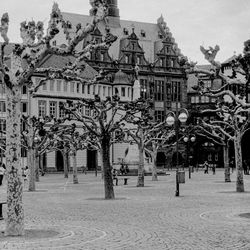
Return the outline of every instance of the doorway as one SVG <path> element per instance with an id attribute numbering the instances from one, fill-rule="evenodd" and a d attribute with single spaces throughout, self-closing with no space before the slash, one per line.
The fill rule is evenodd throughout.
<path id="1" fill-rule="evenodd" d="M 63 171 L 64 169 L 64 163 L 63 156 L 62 152 L 58 150 L 57 152 L 56 150 L 56 167 L 57 171 Z"/>
<path id="2" fill-rule="evenodd" d="M 97 169 L 98 165 L 98 163 L 97 150 L 87 150 L 87 170 L 94 171 Z"/>

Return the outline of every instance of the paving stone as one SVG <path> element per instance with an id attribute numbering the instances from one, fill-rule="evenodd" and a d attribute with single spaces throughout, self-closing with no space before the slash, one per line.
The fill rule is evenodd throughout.
<path id="1" fill-rule="evenodd" d="M 159 181 L 152 181 L 150 176 L 145 176 L 145 187 L 136 188 L 137 177 L 130 177 L 128 186 L 120 185 L 114 187 L 117 200 L 104 200 L 104 185 L 100 176 L 79 174 L 79 184 L 73 184 L 72 175 L 66 180 L 62 174 L 52 174 L 41 177 L 36 192 L 24 192 L 25 220 L 25 227 L 28 233 L 25 237 L 6 237 L 0 236 L 0 249 L 21 250 L 39 249 L 96 250 L 138 250 L 142 249 L 151 250 L 179 249 L 184 250 L 206 250 L 223 249 L 232 250 L 237 249 L 250 250 L 250 219 L 239 214 L 250 213 L 250 192 L 240 193 L 235 193 L 235 172 L 232 176 L 232 183 L 223 183 L 224 173 L 220 169 L 215 175 L 204 175 L 203 172 L 193 173 L 192 179 L 186 179 L 186 183 L 180 185 L 180 197 L 175 197 L 175 172 L 171 170 L 169 176 L 159 176 Z M 250 176 L 245 176 L 245 190 L 250 191 Z M 3 231 L 5 227 L 4 221 L 0 221 L 0 230 Z M 6 214 L 6 209 L 4 205 L 2 213 Z"/>

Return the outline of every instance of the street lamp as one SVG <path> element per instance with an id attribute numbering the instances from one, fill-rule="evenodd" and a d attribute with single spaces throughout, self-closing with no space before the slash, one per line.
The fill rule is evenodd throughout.
<path id="1" fill-rule="evenodd" d="M 186 163 L 189 170 L 189 180 L 191 177 L 191 171 L 190 160 L 189 153 L 190 145 L 190 141 L 191 143 L 195 142 L 196 138 L 194 135 L 187 135 L 189 136 L 185 136 L 183 139 L 186 144 Z"/>
<path id="2" fill-rule="evenodd" d="M 175 113 L 171 111 L 167 114 L 166 121 L 166 123 L 170 126 L 171 126 L 175 125 L 176 143 L 176 189 L 175 196 L 179 196 L 179 181 L 180 183 L 179 176 L 179 141 L 178 143 L 179 137 L 179 122 L 183 124 L 184 123 L 187 121 L 188 117 L 188 111 L 185 109 L 180 109 L 179 113 L 177 108 Z"/>

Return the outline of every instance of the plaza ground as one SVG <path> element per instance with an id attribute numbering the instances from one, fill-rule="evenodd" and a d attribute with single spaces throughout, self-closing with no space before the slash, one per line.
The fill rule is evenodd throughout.
<path id="1" fill-rule="evenodd" d="M 231 175 L 232 183 L 224 183 L 224 172 L 220 170 L 214 174 L 204 175 L 202 171 L 194 172 L 190 180 L 186 171 L 186 183 L 180 185 L 180 197 L 175 197 L 175 171 L 169 171 L 170 175 L 159 177 L 159 182 L 152 182 L 150 176 L 145 176 L 145 187 L 141 188 L 136 187 L 137 176 L 130 176 L 126 187 L 120 182 L 118 187 L 114 185 L 116 200 L 104 200 L 104 189 L 100 174 L 96 177 L 93 173 L 79 174 L 79 184 L 73 184 L 71 174 L 69 179 L 65 179 L 62 174 L 51 174 L 41 177 L 36 192 L 24 192 L 25 220 L 26 235 L 22 237 L 8 237 L 0 236 L 0 249 L 21 249 L 25 250 L 34 249 L 64 249 L 71 250 L 75 249 L 98 250 L 137 250 L 141 249 L 154 250 L 176 249 L 185 250 L 241 249 L 250 250 L 250 175 L 244 175 L 246 193 L 236 193 L 235 172 Z M 0 230 L 3 231 L 5 227 L 5 222 L 0 220 Z M 6 217 L 6 206 L 2 211 Z"/>

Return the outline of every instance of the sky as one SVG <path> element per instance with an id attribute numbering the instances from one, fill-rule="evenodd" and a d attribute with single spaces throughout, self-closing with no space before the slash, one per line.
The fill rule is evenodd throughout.
<path id="1" fill-rule="evenodd" d="M 118 0 L 118 7 L 120 11 L 120 18 L 124 20 L 131 20 L 152 23 L 156 23 L 158 18 L 162 15 L 178 45 L 183 55 L 187 56 L 191 60 L 203 64 L 208 64 L 200 51 L 200 44 L 206 48 L 210 46 L 214 47 L 217 43 L 221 48 L 217 55 L 216 60 L 222 62 L 233 55 L 242 53 L 244 41 L 250 39 L 250 0 Z M 47 24 L 54 0 L 1 0 L 0 11 L 0 16 L 7 11 L 10 18 L 9 31 L 8 35 L 11 42 L 21 42 L 19 34 L 20 23 L 26 20 L 43 21 Z M 62 12 L 69 12 L 88 15 L 90 7 L 89 0 L 56 0 Z"/>

